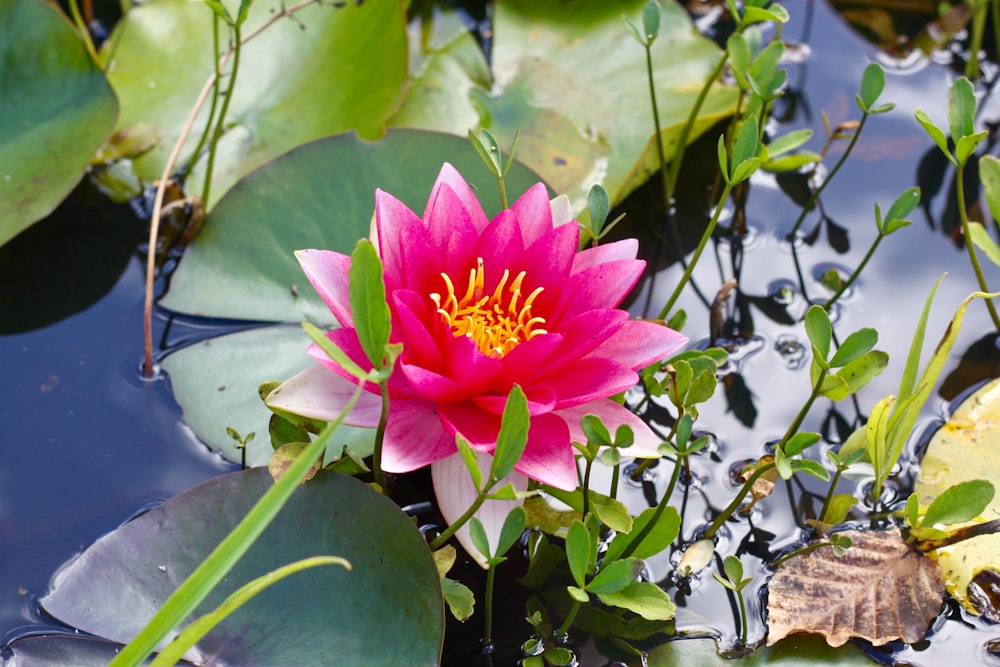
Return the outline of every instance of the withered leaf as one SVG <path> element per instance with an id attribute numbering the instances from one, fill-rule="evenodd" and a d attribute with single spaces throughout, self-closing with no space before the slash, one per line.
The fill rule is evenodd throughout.
<path id="1" fill-rule="evenodd" d="M 841 534 L 852 538 L 853 546 L 841 558 L 834 555 L 832 548 L 823 547 L 791 559 L 778 567 L 769 584 L 768 608 L 769 646 L 790 634 L 804 632 L 822 634 L 830 646 L 842 646 L 850 637 L 859 637 L 879 645 L 898 638 L 910 644 L 922 638 L 932 620 L 940 611 L 945 591 L 937 563 L 905 544 L 897 530 L 884 531 L 846 531 Z"/>

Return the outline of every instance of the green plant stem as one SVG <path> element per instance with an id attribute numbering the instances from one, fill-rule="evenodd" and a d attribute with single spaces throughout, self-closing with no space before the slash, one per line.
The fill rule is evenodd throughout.
<path id="1" fill-rule="evenodd" d="M 503 174 L 497 177 L 500 198 L 501 210 L 506 210 L 508 207 L 508 202 L 504 179 Z"/>
<path id="2" fill-rule="evenodd" d="M 85 22 L 80 12 L 77 0 L 68 0 L 68 4 L 71 16 L 86 50 L 95 64 L 101 64 L 94 44 Z"/>
<path id="3" fill-rule="evenodd" d="M 667 487 L 650 519 L 625 547 L 619 559 L 629 558 L 651 531 L 668 505 L 669 501 L 677 482 L 682 465 L 682 461 L 687 457 L 679 455 L 677 460 L 670 480 Z"/>
<path id="4" fill-rule="evenodd" d="M 128 645 L 124 647 L 108 667 L 134 667 L 142 663 L 168 634 L 188 617 L 248 550 L 276 516 L 303 480 L 317 458 L 322 455 L 334 433 L 359 400 L 363 388 L 359 386 L 342 412 L 332 421 L 323 430 L 291 464 L 283 477 L 268 490 L 229 534 L 167 599 L 155 615 Z"/>
<path id="5" fill-rule="evenodd" d="M 959 213 L 965 245 L 981 291 L 986 293 L 990 292 L 986 282 L 971 238 L 965 200 L 964 185 L 964 164 L 960 164 L 957 169 L 956 178 L 956 183 Z M 1000 318 L 990 298 L 984 298 L 984 302 L 988 310 L 996 331 L 1000 334 Z"/>
<path id="6" fill-rule="evenodd" d="M 483 503 L 488 490 L 484 489 L 466 511 L 454 522 L 450 525 L 440 534 L 430 542 L 429 547 L 432 552 L 435 551 L 445 543 L 466 523 L 470 520 Z"/>
<path id="7" fill-rule="evenodd" d="M 767 472 L 775 468 L 775 463 L 768 463 L 761 466 L 749 477 L 740 490 L 731 502 L 710 525 L 702 535 L 701 539 L 712 539 L 725 522 L 738 508 L 740 504 L 752 487 L 754 482 Z"/>
<path id="8" fill-rule="evenodd" d="M 834 177 L 851 153 L 860 136 L 869 114 L 864 111 L 857 128 L 852 136 L 850 141 L 844 152 L 824 180 L 810 196 L 807 200 L 791 231 L 787 234 L 786 238 L 789 242 L 794 240 L 795 235 L 801 226 L 807 214 L 812 208 L 824 189 Z"/>
<path id="9" fill-rule="evenodd" d="M 593 463 L 593 459 L 587 458 L 586 460 L 584 476 L 582 487 L 582 517 L 585 520 L 589 511 L 589 497 L 590 479 Z"/>
<path id="10" fill-rule="evenodd" d="M 806 402 L 800 410 L 796 417 L 777 445 L 775 449 L 783 449 L 785 445 L 791 437 L 795 435 L 812 405 L 819 396 L 823 380 L 826 374 L 825 372 L 819 379 Z"/>
<path id="11" fill-rule="evenodd" d="M 375 483 L 379 486 L 383 493 L 386 493 L 384 474 L 381 467 L 382 451 L 383 444 L 389 413 L 389 408 L 390 398 L 386 380 L 380 383 L 381 396 L 382 400 L 380 418 L 376 430 L 373 449 L 373 462 L 372 469 Z"/>
<path id="12" fill-rule="evenodd" d="M 556 631 L 554 636 L 558 639 L 566 635 L 581 607 L 581 601 L 574 599 L 570 611 L 557 631 Z"/>
<path id="13" fill-rule="evenodd" d="M 747 643 L 748 627 L 746 605 L 742 589 L 735 591 L 739 604 L 741 628 L 740 631 L 740 645 L 745 647 Z"/>
<path id="14" fill-rule="evenodd" d="M 826 540 L 828 541 L 817 542 L 804 545 L 780 557 L 771 563 L 771 567 L 775 568 L 782 563 L 793 558 L 826 546 L 833 546 L 834 542 L 831 540 Z"/>
<path id="15" fill-rule="evenodd" d="M 733 183 L 729 182 L 724 189 L 710 221 L 686 269 L 673 293 L 659 314 L 658 319 L 665 319 L 675 304 L 681 293 L 688 282 L 699 259 L 713 233 L 725 204 L 728 199 L 733 187 Z"/>
<path id="16" fill-rule="evenodd" d="M 877 247 L 885 236 L 881 230 L 864 257 L 861 262 L 850 276 L 830 298 L 822 307 L 828 312 L 834 304 L 856 280 L 869 261 L 872 257 Z"/>
<path id="17" fill-rule="evenodd" d="M 970 79 L 974 81 L 978 79 L 979 67 L 979 52 L 982 47 L 982 40 L 985 28 L 988 5 L 987 0 L 980 0 L 975 3 L 973 18 L 968 58 L 965 69 L 965 75 Z"/>
<path id="18" fill-rule="evenodd" d="M 492 649 L 492 615 L 494 584 L 496 568 L 496 563 L 490 562 L 488 569 L 485 592 L 484 609 L 484 628 L 482 641 L 484 650 L 489 651 Z"/>
<path id="19" fill-rule="evenodd" d="M 647 79 L 652 112 L 656 144 L 665 199 L 665 210 L 669 210 L 672 206 L 673 189 L 670 183 L 662 137 L 662 132 L 659 117 L 657 98 L 656 94 L 651 50 L 652 40 L 648 39 L 643 45 L 645 50 Z M 681 144 L 678 156 L 683 154 L 683 144 Z"/>
<path id="20" fill-rule="evenodd" d="M 221 138 L 229 106 L 234 95 L 242 49 L 241 26 L 237 23 L 232 26 L 233 30 L 233 59 L 227 88 L 216 124 L 210 138 L 209 151 L 206 166 L 205 180 L 202 192 L 202 199 L 205 210 L 209 209 L 211 183 L 213 174 L 215 157 L 219 140 Z"/>
<path id="21" fill-rule="evenodd" d="M 821 521 L 823 521 L 834 496 L 839 479 L 846 468 L 838 467 L 830 482 L 829 488 L 818 516 Z"/>
<path id="22" fill-rule="evenodd" d="M 616 499 L 618 490 L 621 467 L 620 463 L 613 465 L 613 471 L 609 493 L 609 497 Z"/>
<path id="23" fill-rule="evenodd" d="M 712 86 L 722 73 L 728 59 L 728 52 L 723 51 L 722 55 L 710 74 L 698 95 L 681 131 L 675 153 L 669 167 L 669 177 L 666 182 L 668 209 L 672 200 L 688 140 L 701 108 Z"/>
<path id="24" fill-rule="evenodd" d="M 220 17 L 213 12 L 213 51 L 215 55 L 214 62 L 214 84 L 208 120 L 196 146 L 189 158 L 183 172 L 188 173 L 192 169 L 211 133 L 215 122 L 221 83 L 220 57 L 219 30 Z"/>

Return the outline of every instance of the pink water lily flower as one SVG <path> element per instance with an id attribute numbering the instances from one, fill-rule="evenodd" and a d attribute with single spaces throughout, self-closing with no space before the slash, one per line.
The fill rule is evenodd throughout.
<path id="1" fill-rule="evenodd" d="M 456 433 L 465 437 L 477 451 L 487 454 L 494 449 L 504 404 L 513 385 L 518 384 L 527 396 L 531 419 L 526 450 L 514 470 L 528 477 L 567 491 L 577 488 L 578 471 L 571 442 L 586 442 L 579 423 L 585 414 L 597 414 L 612 431 L 623 423 L 633 428 L 635 443 L 625 455 L 654 457 L 660 440 L 644 422 L 609 397 L 635 385 L 638 369 L 665 357 L 687 343 L 686 337 L 657 322 L 631 320 L 618 306 L 640 278 L 645 262 L 636 259 L 637 241 L 625 240 L 579 251 L 579 225 L 555 220 L 544 184 L 532 186 L 511 206 L 489 221 L 469 185 L 450 164 L 443 165 L 421 219 L 391 194 L 376 190 L 374 239 L 384 266 L 384 280 L 392 321 L 391 342 L 403 344 L 403 351 L 389 382 L 390 410 L 382 450 L 382 468 L 400 474 L 432 464 L 436 485 L 456 470 L 465 477 L 455 443 Z M 356 381 L 313 344 L 308 352 L 318 364 L 283 383 L 267 400 L 270 405 L 325 421 L 334 418 L 354 391 Z M 303 270 L 342 326 L 326 335 L 359 365 L 371 369 L 355 331 L 348 290 L 349 256 L 326 250 L 303 250 L 296 253 Z M 380 396 L 366 392 L 347 420 L 350 425 L 375 427 L 379 418 Z"/>

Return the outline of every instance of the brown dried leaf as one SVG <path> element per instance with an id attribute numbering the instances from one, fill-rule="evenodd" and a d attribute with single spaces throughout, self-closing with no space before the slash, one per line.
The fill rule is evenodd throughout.
<path id="1" fill-rule="evenodd" d="M 822 634 L 830 646 L 842 646 L 850 637 L 859 637 L 879 645 L 898 638 L 910 644 L 922 638 L 932 620 L 940 611 L 945 591 L 937 563 L 905 544 L 897 530 L 885 531 L 847 531 L 840 533 L 851 538 L 854 544 L 843 557 L 835 556 L 832 549 L 824 547 L 792 559 L 779 566 L 770 581 L 768 605 L 769 646 L 790 634 L 804 632 Z"/>

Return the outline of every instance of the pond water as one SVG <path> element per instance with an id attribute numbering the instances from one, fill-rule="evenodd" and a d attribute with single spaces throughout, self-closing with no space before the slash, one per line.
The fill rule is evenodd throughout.
<path id="1" fill-rule="evenodd" d="M 137 251 L 144 229 L 126 207 L 96 210 L 86 184 L 50 218 L 0 251 L 0 364 L 5 380 L 0 391 L 0 427 L 4 455 L 0 470 L 0 624 L 5 641 L 50 623 L 36 605 L 59 566 L 131 516 L 234 466 L 203 446 L 185 425 L 165 378 L 149 381 L 140 379 L 143 266 Z M 824 229 L 814 245 L 799 244 L 798 257 L 810 297 L 825 294 L 817 279 L 828 268 L 854 269 L 875 235 L 873 203 L 886 207 L 903 191 L 918 182 L 918 168 L 934 145 L 912 117 L 917 108 L 946 126 L 947 89 L 956 74 L 943 61 L 890 62 L 822 2 L 785 2 L 792 16 L 783 37 L 808 42 L 800 63 L 787 66 L 795 104 L 781 130 L 810 126 L 822 141 L 821 109 L 834 124 L 859 116 L 853 98 L 866 63 L 879 59 L 888 69 L 883 100 L 896 103 L 895 112 L 870 119 L 855 153 L 822 196 L 824 212 L 849 233 L 850 251 L 834 250 Z M 744 338 L 733 341 L 733 373 L 719 386 L 730 398 L 718 397 L 705 406 L 695 428 L 714 434 L 711 451 L 695 459 L 682 536 L 688 539 L 710 509 L 725 506 L 737 488 L 730 480 L 729 469 L 762 454 L 767 442 L 780 438 L 808 393 L 807 365 L 797 363 L 797 346 L 807 343 L 801 325 L 776 324 L 752 307 L 753 326 L 743 319 Z M 922 304 L 937 277 L 947 272 L 935 301 L 928 338 L 935 342 L 960 301 L 977 287 L 965 252 L 948 237 L 948 186 L 953 174 L 945 173 L 945 186 L 935 195 L 925 192 L 926 211 L 914 211 L 913 225 L 885 240 L 859 284 L 836 311 L 838 334 L 874 326 L 891 359 L 889 368 L 860 394 L 861 414 L 879 398 L 896 391 L 902 365 Z M 794 257 L 785 238 L 799 212 L 771 176 L 755 176 L 746 209 L 749 232 L 737 258 L 730 243 L 722 242 L 700 262 L 694 279 L 709 299 L 740 262 L 739 286 L 746 295 L 767 296 L 797 285 Z M 952 605 L 926 641 L 891 656 L 901 664 L 932 666 L 959 659 L 964 664 L 1000 664 L 985 648 L 1000 631 Z M 775 552 L 800 541 L 805 533 L 792 524 L 790 505 L 799 501 L 804 489 L 782 485 L 753 511 L 751 532 L 746 521 L 729 525 L 719 552 L 742 541 Z M 679 625 L 717 635 L 725 648 L 736 640 L 732 612 L 718 585 L 707 576 L 697 583 L 679 613 Z M 233 328 L 228 323 L 174 323 L 167 332 L 168 313 L 159 312 L 155 336 L 171 346 Z M 971 308 L 944 374 L 955 372 L 962 353 L 991 332 L 985 308 L 977 302 Z M 644 283 L 632 306 L 637 315 L 648 302 L 655 315 L 682 273 L 674 264 Z M 708 308 L 688 289 L 679 304 L 690 314 L 686 331 L 697 344 L 708 344 Z M 748 638 L 752 644 L 763 637 L 761 586 L 764 573 L 758 567 L 748 593 L 753 621 Z M 977 374 L 952 375 L 947 393 L 949 400 L 995 372 L 997 355 L 989 354 Z M 935 394 L 917 427 L 924 433 L 948 414 L 949 402 Z M 802 427 L 819 432 L 831 405 L 820 401 Z M 669 555 L 649 562 L 654 580 L 669 575 Z M 644 505 L 641 489 L 626 486 L 625 498 L 636 509 Z M 857 418 L 850 400 L 836 406 L 850 424 Z M 987 282 L 1000 287 L 1000 271 L 986 263 Z M 996 103 L 985 102 L 983 119 L 996 122 Z M 642 193 L 633 198 L 632 219 L 641 219 Z M 662 490 L 669 472 L 654 471 L 651 480 Z M 900 478 L 908 480 L 916 463 L 910 458 Z M 655 260 L 655 243 L 644 249 Z M 817 224 L 811 215 L 804 231 Z"/>

